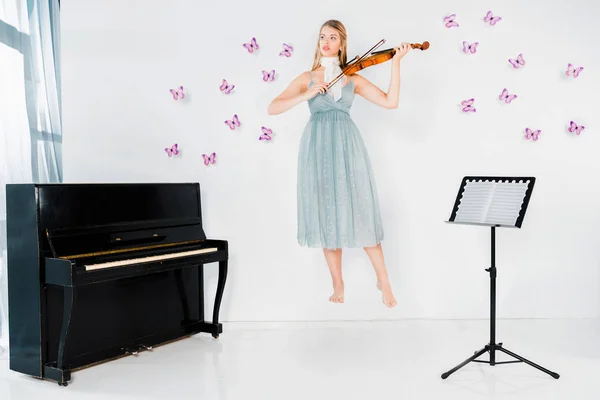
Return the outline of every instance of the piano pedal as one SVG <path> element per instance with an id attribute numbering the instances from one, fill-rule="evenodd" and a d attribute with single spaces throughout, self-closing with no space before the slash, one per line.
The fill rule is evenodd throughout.
<path id="1" fill-rule="evenodd" d="M 124 350 L 126 354 L 137 356 L 138 352 L 135 350 L 128 348 L 125 348 L 121 350 Z"/>
<path id="2" fill-rule="evenodd" d="M 139 347 L 143 349 L 148 351 L 152 351 L 153 349 L 153 347 L 152 346 L 148 346 L 141 344 Z"/>

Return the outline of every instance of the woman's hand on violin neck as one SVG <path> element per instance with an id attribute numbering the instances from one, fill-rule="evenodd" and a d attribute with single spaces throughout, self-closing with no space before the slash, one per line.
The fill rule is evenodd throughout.
<path id="1" fill-rule="evenodd" d="M 395 48 L 396 51 L 393 57 L 393 61 L 398 62 L 412 49 L 411 45 L 408 43 L 402 42 L 400 46 Z"/>

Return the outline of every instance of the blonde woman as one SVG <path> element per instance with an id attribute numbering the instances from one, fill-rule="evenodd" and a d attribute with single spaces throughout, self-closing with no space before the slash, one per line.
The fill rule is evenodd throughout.
<path id="1" fill-rule="evenodd" d="M 386 109 L 397 108 L 399 100 L 400 76 L 400 60 L 412 48 L 406 43 L 401 44 L 392 60 L 391 80 L 387 94 L 360 75 L 345 76 L 329 88 L 327 83 L 340 74 L 347 61 L 347 36 L 345 26 L 337 20 L 328 20 L 321 26 L 312 69 L 296 77 L 282 93 L 272 101 L 268 108 L 268 114 L 280 114 L 307 100 L 311 115 L 301 139 L 298 161 L 297 193 L 298 241 L 302 246 L 322 248 L 330 271 L 333 283 L 333 293 L 328 300 L 335 303 L 344 303 L 344 282 L 342 276 L 342 248 L 363 247 L 374 268 L 377 278 L 377 288 L 382 291 L 382 303 L 391 308 L 397 304 L 389 281 L 382 250 L 383 231 L 375 183 L 369 157 L 358 129 L 348 114 L 356 93 L 369 101 Z"/>

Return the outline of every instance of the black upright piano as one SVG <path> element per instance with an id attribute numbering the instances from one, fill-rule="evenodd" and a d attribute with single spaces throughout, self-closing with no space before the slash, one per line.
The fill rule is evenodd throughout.
<path id="1" fill-rule="evenodd" d="M 222 331 L 219 313 L 227 275 L 228 241 L 207 239 L 203 228 L 199 183 L 154 183 L 114 184 L 95 184 L 6 184 L 8 267 L 10 369 L 32 376 L 57 381 L 60 386 L 67 386 L 72 371 L 104 361 L 153 349 L 159 345 L 204 331 L 217 338 Z M 204 265 L 216 262 L 219 268 L 212 322 L 205 321 L 204 298 Z"/>

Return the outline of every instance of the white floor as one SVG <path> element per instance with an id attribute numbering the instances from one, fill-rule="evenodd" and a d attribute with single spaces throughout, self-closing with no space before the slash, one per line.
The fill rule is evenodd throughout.
<path id="1" fill-rule="evenodd" d="M 497 339 L 508 349 L 562 375 L 558 381 L 523 363 L 491 366 L 472 362 L 443 381 L 440 374 L 460 363 L 489 341 L 488 321 L 444 321 L 410 320 L 393 322 L 291 323 L 224 323 L 224 332 L 218 340 L 202 334 L 145 352 L 75 372 L 68 387 L 59 387 L 56 383 L 34 379 L 9 370 L 6 358 L 0 361 L 0 400 L 62 399 L 173 399 L 233 400 L 386 399 L 527 399 L 596 400 L 600 398 L 600 320 L 498 320 Z M 511 360 L 508 356 L 499 355 L 498 360 Z"/>

